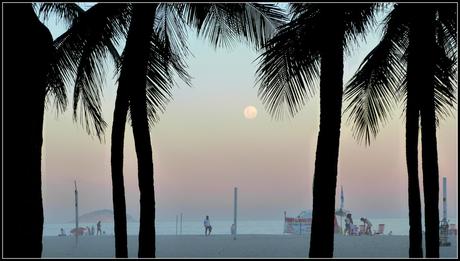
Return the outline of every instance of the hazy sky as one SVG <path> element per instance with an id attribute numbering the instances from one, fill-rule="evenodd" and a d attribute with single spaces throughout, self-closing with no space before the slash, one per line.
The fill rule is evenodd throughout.
<path id="1" fill-rule="evenodd" d="M 215 49 L 203 39 L 197 39 L 193 32 L 189 36 L 189 45 L 194 57 L 188 58 L 189 72 L 193 77 L 191 88 L 181 83 L 173 90 L 174 100 L 168 104 L 166 113 L 161 116 L 161 120 L 151 131 L 154 159 L 157 220 L 174 220 L 177 213 L 184 213 L 184 219 L 199 220 L 206 214 L 215 219 L 232 219 L 233 186 L 239 187 L 239 219 L 281 219 L 285 210 L 291 215 L 297 215 L 302 209 L 310 209 L 312 205 L 312 185 L 319 118 L 319 96 L 313 98 L 295 118 L 278 121 L 271 119 L 257 97 L 258 87 L 255 83 L 256 58 L 259 54 L 242 44 L 237 44 L 231 49 Z M 65 222 L 73 219 L 74 209 L 73 179 L 78 179 L 80 213 L 112 207 L 110 168 L 110 137 L 116 88 L 113 71 L 110 66 L 104 90 L 104 116 L 109 126 L 103 143 L 87 135 L 81 125 L 72 122 L 70 106 L 65 114 L 57 117 L 55 110 L 48 109 L 45 115 L 43 157 L 43 194 L 45 213 L 45 222 L 54 223 Z M 393 117 L 370 147 L 357 144 L 351 133 L 351 126 L 346 122 L 347 114 L 343 117 L 340 149 L 337 203 L 338 208 L 340 185 L 345 189 L 345 208 L 352 210 L 355 216 L 383 217 L 407 217 L 407 176 L 405 164 L 404 135 L 404 121 L 400 107 L 393 112 Z M 441 123 L 438 133 L 438 145 L 440 176 L 448 176 L 448 200 L 450 217 L 457 217 L 458 129 L 457 111 L 454 116 Z M 128 213 L 138 218 L 139 198 L 137 176 L 137 166 L 131 127 L 126 128 L 125 153 L 125 182 Z M 351 77 L 368 51 L 377 43 L 379 35 L 374 31 L 345 61 L 344 84 Z M 243 114 L 244 108 L 249 105 L 255 106 L 258 111 L 257 117 L 251 120 L 245 119 Z M 55 38 L 63 31 L 62 25 L 50 21 L 48 25 Z"/>

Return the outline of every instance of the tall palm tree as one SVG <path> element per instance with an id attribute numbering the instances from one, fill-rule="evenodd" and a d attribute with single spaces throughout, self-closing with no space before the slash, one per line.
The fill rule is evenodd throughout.
<path id="1" fill-rule="evenodd" d="M 55 45 L 57 49 L 58 67 L 62 74 L 66 76 L 65 80 L 68 85 L 74 85 L 73 114 L 75 120 L 77 120 L 77 112 L 80 107 L 80 119 L 89 135 L 95 135 L 102 141 L 106 125 L 102 115 L 100 95 L 102 91 L 101 87 L 106 75 L 102 61 L 109 55 L 116 63 L 120 63 L 120 57 L 115 47 L 117 40 L 125 35 L 128 21 L 126 17 L 130 10 L 125 5 L 117 4 L 106 5 L 97 4 L 85 11 L 78 6 L 74 8 L 69 4 L 46 3 L 41 5 L 39 11 L 46 20 L 52 12 L 72 26 L 66 32 L 55 40 Z M 126 209 L 123 176 L 115 172 L 112 176 L 114 212 L 114 221 L 116 256 L 121 257 L 127 257 Z M 117 142 L 112 142 L 112 151 L 118 152 L 123 156 L 123 149 L 117 150 Z M 118 134 L 117 128 L 113 128 L 113 136 Z M 112 158 L 116 158 L 117 154 L 112 152 Z M 125 125 L 123 121 L 123 136 Z"/>
<path id="2" fill-rule="evenodd" d="M 406 161 L 408 173 L 408 184 L 410 239 L 409 257 L 423 257 L 422 241 L 421 206 L 418 173 L 418 135 L 421 127 L 422 133 L 422 162 L 424 182 L 426 230 L 426 257 L 439 257 L 439 241 L 438 182 L 435 121 L 448 115 L 455 102 L 454 94 L 457 87 L 455 78 L 456 70 L 456 21 L 455 6 L 443 5 L 419 5 L 397 4 L 384 20 L 384 34 L 381 41 L 364 60 L 359 69 L 346 88 L 345 99 L 351 101 L 347 109 L 351 111 L 349 120 L 353 122 L 355 137 L 360 141 L 364 139 L 367 145 L 378 134 L 381 124 L 386 121 L 393 107 L 401 100 L 405 101 L 406 127 Z"/>
<path id="3" fill-rule="evenodd" d="M 44 220 L 41 187 L 41 153 L 43 138 L 43 129 L 44 111 L 53 96 L 59 112 L 66 107 L 66 99 L 64 87 L 61 77 L 55 75 L 55 51 L 53 47 L 53 39 L 48 29 L 38 19 L 31 4 L 21 4 L 11 3 L 3 5 L 4 23 L 3 51 L 4 55 L 4 92 L 5 96 L 4 131 L 5 150 L 4 189 L 4 232 L 5 240 L 4 251 L 5 257 L 40 257 L 42 252 L 43 224 Z M 28 235 L 25 237 L 18 237 L 18 233 Z"/>
<path id="4" fill-rule="evenodd" d="M 186 15 L 189 22 L 198 27 L 200 33 L 201 27 L 206 28 L 202 34 L 209 36 L 217 44 L 228 38 L 235 39 L 241 36 L 261 44 L 283 19 L 282 13 L 271 5 L 247 4 L 225 5 L 219 4 L 199 5 L 170 4 L 148 5 L 127 4 L 119 7 L 128 12 L 123 17 L 130 21 L 125 48 L 119 64 L 120 70 L 119 86 L 116 100 L 112 133 L 112 176 L 114 187 L 114 211 L 117 216 L 116 205 L 119 203 L 124 205 L 118 212 L 120 219 L 115 218 L 116 233 L 121 233 L 122 238 L 116 239 L 116 256 L 127 257 L 126 239 L 126 228 L 117 231 L 117 227 L 126 227 L 125 215 L 120 215 L 125 209 L 124 197 L 115 195 L 124 194 L 122 167 L 123 151 L 124 127 L 129 106 L 138 159 L 139 183 L 141 194 L 141 221 L 139 237 L 139 257 L 153 257 L 155 249 L 154 238 L 154 206 L 152 154 L 148 129 L 148 120 L 157 115 L 156 109 L 161 109 L 170 96 L 169 88 L 172 84 L 170 70 L 176 70 L 181 78 L 188 79 L 182 59 L 187 52 L 182 25 L 184 20 L 180 14 Z M 108 48 L 102 48 L 112 38 L 117 39 L 116 35 L 107 34 L 97 41 L 91 41 L 95 46 L 89 45 L 83 36 L 74 32 L 69 36 L 77 35 L 76 40 L 62 40 L 68 44 L 63 47 L 65 60 L 62 67 L 69 67 L 78 74 L 77 78 L 86 79 L 81 86 L 89 86 L 93 90 L 98 89 L 92 78 L 97 75 L 98 70 L 91 70 L 101 59 Z M 120 15 L 114 9 L 111 17 L 100 17 L 100 28 L 123 28 L 128 28 L 122 18 L 111 24 L 111 19 L 117 20 Z M 83 17 L 77 23 L 87 23 L 89 29 L 94 28 L 95 22 Z M 80 59 L 81 52 L 88 54 L 89 59 Z M 220 25 L 219 31 L 208 25 Z M 155 88 L 150 88 L 145 88 L 148 82 Z M 152 45 L 156 51 L 152 52 Z M 79 63 L 72 62 L 80 60 Z"/>
<path id="5" fill-rule="evenodd" d="M 88 101 L 96 101 L 94 106 L 89 108 L 82 106 L 83 123 L 90 134 L 94 131 L 100 137 L 104 127 L 97 123 L 103 122 L 100 103 L 101 83 L 105 75 L 102 64 L 109 52 L 117 65 L 118 70 L 122 69 L 125 54 L 120 58 L 114 46 L 126 36 L 133 9 L 132 5 L 126 4 L 96 4 L 74 21 L 69 31 L 57 40 L 58 53 L 60 58 L 60 69 L 69 74 L 75 79 L 74 100 L 74 117 L 76 113 L 80 100 L 84 106 Z M 127 257 L 126 208 L 123 175 L 123 146 L 125 127 L 129 104 L 129 88 L 126 84 L 127 80 L 126 73 L 120 73 L 119 86 L 115 106 L 112 133 L 112 145 L 111 152 L 115 234 L 116 257 Z M 158 41 L 157 36 L 149 40 L 149 51 L 145 53 L 150 61 L 148 65 L 148 84 L 146 101 L 149 109 L 147 112 L 149 121 L 153 122 L 157 120 L 158 112 L 161 111 L 170 94 L 168 89 L 172 84 L 171 76 L 166 67 L 173 66 L 180 74 L 182 64 L 177 63 L 177 55 L 173 54 L 166 48 L 164 43 Z M 62 4 L 44 4 L 43 12 L 48 12 L 63 9 Z M 145 225 L 154 222 L 142 215 L 140 234 L 142 237 L 148 229 L 145 229 Z M 145 209 L 144 203 L 140 208 Z M 140 241 L 145 242 L 144 236 Z M 148 242 L 144 245 L 152 246 Z"/>
<path id="6" fill-rule="evenodd" d="M 372 4 L 291 4 L 292 20 L 280 29 L 278 33 L 267 43 L 266 50 L 260 58 L 260 66 L 257 71 L 260 83 L 259 95 L 270 113 L 279 119 L 284 116 L 284 110 L 286 106 L 291 116 L 296 114 L 314 92 L 316 81 L 319 75 L 320 101 L 320 122 L 317 146 L 313 190 L 313 215 L 309 257 L 332 257 L 333 253 L 335 199 L 340 132 L 343 83 L 343 58 L 351 43 L 356 41 L 358 36 L 364 35 L 373 20 L 376 5 Z"/>

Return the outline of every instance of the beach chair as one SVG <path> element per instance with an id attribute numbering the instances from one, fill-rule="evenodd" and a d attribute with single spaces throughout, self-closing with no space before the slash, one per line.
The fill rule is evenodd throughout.
<path id="1" fill-rule="evenodd" d="M 379 224 L 378 226 L 378 230 L 374 231 L 374 234 L 377 235 L 382 235 L 384 234 L 384 230 L 385 224 Z"/>
<path id="2" fill-rule="evenodd" d="M 458 233 L 457 227 L 456 224 L 451 224 L 449 225 L 448 234 L 451 235 L 457 235 Z"/>
<path id="3" fill-rule="evenodd" d="M 359 235 L 364 235 L 365 233 L 365 225 L 359 225 Z"/>
<path id="4" fill-rule="evenodd" d="M 359 230 L 358 226 L 351 224 L 350 230 L 350 234 L 354 236 L 359 236 Z"/>

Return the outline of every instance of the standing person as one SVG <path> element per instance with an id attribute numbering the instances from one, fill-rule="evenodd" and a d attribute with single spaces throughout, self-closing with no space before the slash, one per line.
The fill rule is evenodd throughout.
<path id="1" fill-rule="evenodd" d="M 371 231 L 372 225 L 372 223 L 366 218 L 362 217 L 360 220 L 364 223 L 365 229 L 364 234 L 371 235 L 372 235 L 372 229 Z"/>
<path id="2" fill-rule="evenodd" d="M 98 221 L 97 224 L 97 235 L 100 235 L 98 234 L 102 235 L 101 225 L 101 221 Z"/>
<path id="3" fill-rule="evenodd" d="M 351 227 L 353 224 L 352 216 L 351 213 L 348 213 L 346 216 L 345 222 L 346 224 L 345 232 L 344 230 L 345 235 L 351 235 Z"/>
<path id="4" fill-rule="evenodd" d="M 92 225 L 91 230 L 91 235 L 94 236 L 95 234 L 95 230 L 94 225 Z"/>
<path id="5" fill-rule="evenodd" d="M 211 231 L 212 231 L 212 227 L 210 223 L 209 216 L 206 216 L 205 220 L 204 221 L 205 232 L 205 236 L 210 235 Z"/>

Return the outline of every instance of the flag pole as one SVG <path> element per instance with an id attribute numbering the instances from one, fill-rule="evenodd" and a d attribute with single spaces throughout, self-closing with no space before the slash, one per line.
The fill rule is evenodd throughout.
<path id="1" fill-rule="evenodd" d="M 234 190 L 234 223 L 235 229 L 233 237 L 234 240 L 236 240 L 237 230 L 237 187 L 235 187 Z"/>
<path id="2" fill-rule="evenodd" d="M 75 217 L 76 217 L 75 221 L 75 225 L 76 247 L 78 247 L 78 235 L 79 231 L 78 226 L 79 228 L 78 215 L 78 193 L 76 180 L 74 181 L 75 191 Z"/>
<path id="3" fill-rule="evenodd" d="M 341 225 L 340 229 L 342 236 L 343 234 L 343 215 L 344 201 L 343 186 L 341 186 L 341 203 L 340 207 L 341 215 L 340 214 L 341 218 Z"/>

